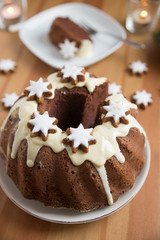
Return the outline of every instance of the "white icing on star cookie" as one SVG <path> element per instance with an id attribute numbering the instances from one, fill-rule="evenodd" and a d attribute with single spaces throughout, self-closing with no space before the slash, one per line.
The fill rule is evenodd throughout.
<path id="1" fill-rule="evenodd" d="M 84 68 L 70 65 L 65 65 L 57 74 L 58 77 L 61 77 L 61 82 L 71 82 L 72 85 L 77 85 L 79 81 L 80 82 L 86 81 L 85 80 L 85 70 Z"/>
<path id="2" fill-rule="evenodd" d="M 84 73 L 82 71 L 85 69 L 82 67 L 67 65 L 65 65 L 61 70 L 61 71 L 63 74 L 63 78 L 70 78 L 68 77 L 75 79 L 80 75 L 84 76 Z"/>
<path id="3" fill-rule="evenodd" d="M 52 134 L 56 132 L 56 126 L 52 125 L 57 123 L 57 119 L 54 117 L 49 117 L 48 113 L 47 111 L 42 114 L 37 113 L 39 112 L 34 112 L 34 118 L 28 121 L 29 124 L 28 125 L 29 129 L 32 125 L 33 126 L 32 131 L 31 137 L 36 137 L 38 133 L 42 133 L 42 138 L 45 142 L 47 139 L 48 133 L 51 129 Z"/>
<path id="4" fill-rule="evenodd" d="M 151 99 L 152 95 L 151 94 L 146 92 L 146 90 L 141 90 L 143 91 L 136 91 L 135 94 L 132 95 L 132 101 L 137 104 L 137 106 L 144 109 L 145 108 L 151 104 L 152 102 L 152 97 Z"/>
<path id="5" fill-rule="evenodd" d="M 122 92 L 121 89 L 122 87 L 121 86 L 116 84 L 117 83 L 111 83 L 110 85 L 109 83 L 108 89 L 108 93 L 109 97 L 111 95 L 117 94 Z"/>
<path id="6" fill-rule="evenodd" d="M 76 48 L 76 44 L 73 40 L 72 42 L 67 39 L 66 40 L 65 38 L 64 43 L 60 43 L 59 45 L 60 49 L 59 51 L 62 56 L 66 59 L 69 59 L 74 57 L 78 50 L 77 46 Z"/>
<path id="7" fill-rule="evenodd" d="M 5 94 L 5 97 L 1 99 L 3 100 L 1 100 L 4 105 L 4 107 L 9 108 L 13 106 L 13 105 L 19 97 L 16 93 L 11 93 L 13 94 Z"/>
<path id="8" fill-rule="evenodd" d="M 38 98 L 39 99 L 41 99 L 42 98 L 44 93 L 50 94 L 48 95 L 51 96 L 53 94 L 48 87 L 49 87 L 50 83 L 49 85 L 48 80 L 47 82 L 43 82 L 43 79 L 41 78 L 40 77 L 38 81 L 32 81 L 31 79 L 30 84 L 30 86 L 24 89 L 28 92 L 29 92 L 28 95 L 28 99 L 29 101 L 31 96 L 32 97 L 34 96 Z"/>
<path id="9" fill-rule="evenodd" d="M 1 59 L 0 62 L 0 70 L 1 72 L 5 72 L 14 71 L 16 66 L 16 62 L 15 62 L 10 59 Z"/>
<path id="10" fill-rule="evenodd" d="M 85 129 L 81 123 L 77 128 L 71 128 L 67 129 L 67 133 L 70 135 L 68 136 L 64 139 L 64 143 L 71 143 L 72 147 L 72 151 L 73 153 L 77 152 L 77 151 L 82 145 L 82 149 L 86 152 L 88 152 L 89 144 L 92 144 L 96 142 L 95 138 L 91 135 L 93 128 Z"/>
<path id="11" fill-rule="evenodd" d="M 110 121 L 111 121 L 113 126 L 117 128 L 121 121 L 121 123 L 128 124 L 129 122 L 126 115 L 128 115 L 130 112 L 130 108 L 125 106 L 122 101 L 116 102 L 110 100 L 106 103 L 107 105 L 102 107 L 102 113 L 106 114 L 104 115 L 102 119 L 103 122 Z"/>
<path id="12" fill-rule="evenodd" d="M 129 64 L 128 68 L 132 73 L 136 74 L 140 74 L 144 73 L 148 71 L 148 67 L 147 67 L 146 63 L 142 62 L 139 60 L 137 61 L 133 61 L 133 62 Z"/>

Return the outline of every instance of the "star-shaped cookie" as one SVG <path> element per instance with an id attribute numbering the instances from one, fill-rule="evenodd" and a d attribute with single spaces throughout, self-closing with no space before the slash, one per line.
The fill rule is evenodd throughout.
<path id="1" fill-rule="evenodd" d="M 130 108 L 127 107 L 123 105 L 122 101 L 115 102 L 111 100 L 108 100 L 105 106 L 101 107 L 102 116 L 102 122 L 104 122 L 111 121 L 111 122 L 114 127 L 119 127 L 117 126 L 121 123 L 128 124 L 129 122 L 127 118 L 127 116 L 130 112 Z"/>
<path id="2" fill-rule="evenodd" d="M 152 103 L 152 96 L 151 94 L 146 92 L 146 90 L 141 90 L 143 91 L 137 91 L 132 95 L 131 100 L 132 102 L 136 104 L 139 108 L 144 109 Z"/>
<path id="3" fill-rule="evenodd" d="M 78 48 L 76 47 L 76 43 L 73 41 L 69 41 L 67 38 L 66 40 L 65 38 L 64 43 L 60 43 L 59 46 L 60 50 L 59 51 L 62 56 L 66 59 L 69 59 L 75 57 L 76 52 L 77 54 Z"/>
<path id="4" fill-rule="evenodd" d="M 1 99 L 3 100 L 1 100 L 4 106 L 4 107 L 8 108 L 12 107 L 15 102 L 19 97 L 16 93 L 8 94 L 6 93 L 4 98 Z"/>
<path id="5" fill-rule="evenodd" d="M 64 139 L 63 138 L 63 143 L 64 143 L 71 146 L 72 148 L 72 152 L 75 153 L 80 149 L 85 152 L 88 152 L 89 150 L 89 144 L 94 144 L 96 143 L 96 139 L 90 134 L 92 134 L 93 128 L 85 129 L 81 123 L 77 128 L 68 128 L 66 132 L 67 132 L 68 136 Z"/>
<path id="6" fill-rule="evenodd" d="M 41 136 L 42 140 L 45 141 L 46 141 L 48 137 L 48 133 L 56 133 L 56 129 L 55 124 L 57 124 L 58 120 L 54 117 L 49 117 L 49 115 L 47 111 L 42 114 L 37 113 L 39 112 L 34 112 L 32 116 L 31 117 L 32 119 L 28 121 L 28 126 L 31 130 L 31 137 L 34 137 Z"/>
<path id="7" fill-rule="evenodd" d="M 74 85 L 75 85 L 80 81 L 84 81 L 85 79 L 85 69 L 82 67 L 80 67 L 72 65 L 66 65 L 58 72 L 57 76 L 60 77 L 61 77 L 61 82 L 70 82 Z"/>
<path id="8" fill-rule="evenodd" d="M 41 102 L 42 104 L 44 97 L 48 97 L 52 95 L 52 92 L 50 90 L 52 87 L 51 83 L 47 82 L 44 82 L 42 78 L 39 78 L 38 81 L 32 81 L 31 79 L 30 84 L 30 86 L 26 88 L 25 87 L 25 92 L 23 93 L 28 96 L 27 100 L 29 101 L 33 100 L 37 100 L 40 104 Z"/>

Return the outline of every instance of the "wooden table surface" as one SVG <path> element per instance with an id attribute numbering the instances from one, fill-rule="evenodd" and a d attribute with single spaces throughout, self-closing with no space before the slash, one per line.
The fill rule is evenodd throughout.
<path id="1" fill-rule="evenodd" d="M 124 45 L 118 50 L 110 56 L 87 68 L 87 70 L 99 76 L 106 76 L 112 82 L 122 85 L 125 95 L 129 96 L 136 90 L 140 90 L 145 89 L 153 94 L 153 104 L 144 111 L 139 111 L 139 120 L 146 131 L 150 142 L 151 150 L 151 164 L 149 173 L 146 181 L 142 188 L 135 198 L 128 204 L 120 210 L 112 215 L 103 219 L 91 223 L 72 225 L 65 225 L 47 222 L 36 218 L 26 213 L 13 204 L 0 188 L 0 240 L 49 240 L 53 239 L 60 240 L 67 240 L 74 239 L 79 240 L 110 239 L 114 240 L 125 239 L 136 240 L 140 239 L 149 240 L 155 240 L 160 239 L 160 140 L 160 49 L 154 43 L 150 34 L 136 35 L 128 33 L 128 38 L 132 40 L 145 42 L 148 47 L 144 50 L 138 50 L 126 45 Z M 29 80 L 36 80 L 40 77 L 47 76 L 55 70 L 34 56 L 22 43 L 19 38 L 17 33 L 11 33 L 4 31 L 0 31 L 0 58 L 10 58 L 17 62 L 17 68 L 14 73 L 4 75 L 0 73 L 0 99 L 7 93 L 15 92 L 19 95 L 29 83 Z M 126 14 L 126 0 L 120 0 L 115 2 L 108 0 L 87 0 L 82 2 L 91 4 L 101 9 L 112 16 L 124 26 Z M 28 0 L 28 18 L 48 8 L 70 1 L 54 0 Z M 126 72 L 126 68 L 129 62 L 139 59 L 148 63 L 149 71 L 146 75 L 141 77 L 131 76 Z M 7 114 L 7 112 L 0 103 L 0 123 L 1 125 Z"/>

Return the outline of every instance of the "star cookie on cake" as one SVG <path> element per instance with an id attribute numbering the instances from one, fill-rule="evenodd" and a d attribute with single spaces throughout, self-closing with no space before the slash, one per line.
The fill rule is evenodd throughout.
<path id="1" fill-rule="evenodd" d="M 54 117 L 49 117 L 48 113 L 47 111 L 42 114 L 37 113 L 39 112 L 34 112 L 32 116 L 31 117 L 32 119 L 28 121 L 28 126 L 31 130 L 31 137 L 36 137 L 40 135 L 43 141 L 46 141 L 48 137 L 48 133 L 56 133 L 57 130 L 56 129 L 55 125 L 57 124 L 58 120 Z"/>
<path id="2" fill-rule="evenodd" d="M 5 108 L 9 108 L 13 106 L 13 105 L 19 97 L 16 93 L 11 93 L 13 94 L 5 94 L 5 97 L 1 99 L 3 100 L 1 100 Z"/>
<path id="3" fill-rule="evenodd" d="M 123 105 L 122 101 L 116 102 L 111 101 L 113 100 L 108 100 L 106 103 L 106 105 L 101 107 L 101 111 L 104 116 L 102 118 L 102 122 L 112 121 L 111 122 L 112 124 L 116 129 L 120 123 L 128 124 L 129 122 L 127 118 L 127 116 L 130 112 L 130 108 L 127 107 Z"/>
<path id="4" fill-rule="evenodd" d="M 61 82 L 70 82 L 74 85 L 76 85 L 78 82 L 86 80 L 85 79 L 85 69 L 82 67 L 73 66 L 69 65 L 65 65 L 58 73 L 57 76 L 60 77 L 61 77 Z"/>
<path id="5" fill-rule="evenodd" d="M 74 57 L 78 50 L 77 46 L 76 48 L 76 44 L 73 40 L 72 42 L 67 39 L 66 40 L 65 38 L 64 43 L 60 43 L 59 46 L 60 50 L 59 51 L 60 53 L 65 59 L 69 59 Z"/>
<path id="6" fill-rule="evenodd" d="M 2 72 L 6 73 L 14 71 L 16 66 L 16 62 L 15 62 L 10 59 L 1 59 L 0 62 L 0 72 Z"/>
<path id="7" fill-rule="evenodd" d="M 142 63 L 139 59 L 138 61 L 133 61 L 133 62 L 129 64 L 128 69 L 132 75 L 133 74 L 142 75 L 142 74 L 147 72 L 148 70 L 147 64 L 143 62 Z"/>
<path id="8" fill-rule="evenodd" d="M 44 82 L 42 78 L 38 78 L 40 79 L 37 81 L 32 81 L 31 79 L 30 84 L 30 86 L 26 88 L 25 87 L 25 92 L 23 93 L 28 96 L 27 100 L 29 101 L 32 100 L 36 100 L 40 103 L 42 103 L 44 99 L 44 97 L 49 97 L 53 94 L 52 93 L 50 90 L 52 87 L 51 83 L 45 82 Z"/>
<path id="9" fill-rule="evenodd" d="M 89 150 L 89 144 L 94 144 L 96 143 L 96 139 L 90 134 L 92 134 L 93 128 L 85 129 L 81 123 L 77 128 L 68 128 L 67 131 L 66 131 L 69 136 L 67 136 L 64 140 L 63 138 L 63 143 L 64 143 L 71 146 L 72 148 L 72 152 L 75 153 L 80 149 L 85 152 L 88 152 Z"/>
<path id="10" fill-rule="evenodd" d="M 117 83 L 110 83 L 108 89 L 108 93 L 109 97 L 111 95 L 117 94 L 122 92 L 121 88 L 123 88 L 121 86 L 116 84 Z"/>
<path id="11" fill-rule="evenodd" d="M 141 90 L 143 91 L 137 91 L 133 94 L 131 98 L 132 102 L 136 104 L 139 108 L 144 109 L 152 103 L 152 97 L 151 99 L 152 95 L 151 94 L 146 92 L 146 90 Z"/>

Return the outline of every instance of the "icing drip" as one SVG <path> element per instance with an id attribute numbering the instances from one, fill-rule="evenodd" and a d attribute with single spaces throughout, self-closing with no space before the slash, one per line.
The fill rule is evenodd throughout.
<path id="1" fill-rule="evenodd" d="M 113 204 L 113 200 L 112 195 L 110 191 L 109 183 L 108 182 L 107 173 L 104 166 L 103 166 L 99 168 L 96 168 L 102 181 L 105 191 L 107 196 L 108 204 L 111 205 Z"/>
<path id="2" fill-rule="evenodd" d="M 81 87 L 85 86 L 88 90 L 89 92 L 93 92 L 96 86 L 98 86 L 106 82 L 107 79 L 105 77 L 97 78 L 90 77 L 90 75 L 87 71 L 85 74 L 85 81 L 79 82 L 76 84 L 76 87 Z M 57 77 L 57 73 L 54 73 L 48 76 L 48 80 L 55 88 L 56 89 L 60 89 L 64 87 L 68 88 L 69 89 L 73 88 L 74 86 L 69 82 L 62 83 L 60 80 L 62 79 L 59 77 Z"/>
<path id="3" fill-rule="evenodd" d="M 20 144 L 23 139 L 27 139 L 28 144 L 27 155 L 27 164 L 30 168 L 34 166 L 34 162 L 38 153 L 38 152 L 43 145 L 48 146 L 50 146 L 54 152 L 59 152 L 63 150 L 64 149 L 64 145 L 62 143 L 62 136 L 67 136 L 64 134 L 62 135 L 62 130 L 55 125 L 55 130 L 58 131 L 54 134 L 50 133 L 49 132 L 47 141 L 44 142 L 40 137 L 33 137 L 35 138 L 30 137 L 30 130 L 27 126 L 27 124 L 30 119 L 31 112 L 32 113 L 37 111 L 37 102 L 35 101 L 26 101 L 27 97 L 23 97 L 25 98 L 20 99 L 20 104 L 16 107 L 19 107 L 19 119 L 20 119 L 17 130 L 15 134 L 15 135 L 12 148 L 11 157 L 15 159 L 17 151 Z"/>

